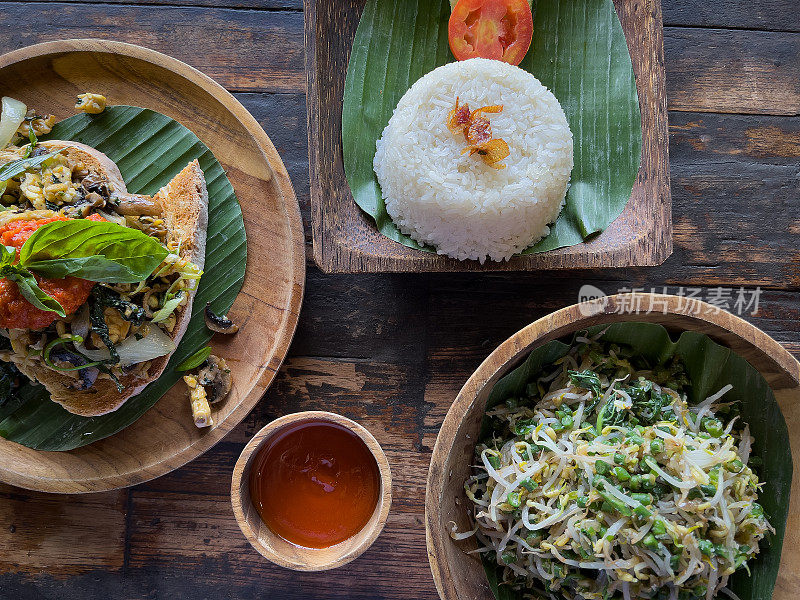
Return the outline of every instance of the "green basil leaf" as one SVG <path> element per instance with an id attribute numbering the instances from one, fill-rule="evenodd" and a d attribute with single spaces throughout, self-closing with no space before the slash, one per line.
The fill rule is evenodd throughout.
<path id="1" fill-rule="evenodd" d="M 137 269 L 131 269 L 126 263 L 108 259 L 98 255 L 79 258 L 65 258 L 30 262 L 25 266 L 31 270 L 47 278 L 61 278 L 71 275 L 90 281 L 108 283 L 135 283 L 146 279 L 153 269 L 142 277 Z"/>
<path id="2" fill-rule="evenodd" d="M 188 371 L 200 366 L 211 354 L 211 346 L 206 346 L 197 351 L 175 367 L 175 371 Z"/>
<path id="3" fill-rule="evenodd" d="M 7 267 L 3 270 L 8 274 L 3 273 L 9 281 L 16 282 L 23 297 L 32 305 L 41 310 L 54 312 L 63 318 L 66 314 L 62 306 L 58 301 L 47 294 L 39 287 L 37 282 L 33 275 L 25 269 L 17 267 Z"/>
<path id="4" fill-rule="evenodd" d="M 15 160 L 0 166 L 0 181 L 6 181 L 14 177 L 23 173 L 28 170 L 41 165 L 48 160 L 60 153 L 61 149 L 50 153 L 34 157 L 29 157 Z"/>
<path id="5" fill-rule="evenodd" d="M 135 229 L 127 228 L 115 223 L 93 221 L 80 219 L 76 220 L 51 222 L 37 229 L 25 243 L 20 252 L 20 264 L 29 269 L 49 278 L 71 275 L 92 281 L 107 283 L 135 283 L 145 280 L 161 263 L 169 253 L 158 241 Z"/>
<path id="6" fill-rule="evenodd" d="M 12 265 L 16 257 L 16 247 L 10 246 L 0 245 L 0 266 L 5 266 Z"/>

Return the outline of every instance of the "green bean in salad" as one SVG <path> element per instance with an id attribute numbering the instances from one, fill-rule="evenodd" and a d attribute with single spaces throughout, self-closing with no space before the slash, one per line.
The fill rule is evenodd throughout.
<path id="1" fill-rule="evenodd" d="M 730 576 L 756 555 L 765 533 L 773 531 L 757 499 L 762 484 L 749 465 L 752 440 L 747 423 L 740 422 L 733 404 L 722 401 L 730 384 L 697 405 L 687 404 L 688 379 L 680 361 L 653 367 L 624 347 L 579 336 L 568 354 L 527 383 L 526 396 L 512 398 L 488 411 L 492 435 L 477 445 L 475 473 L 465 483 L 475 527 L 472 532 L 452 533 L 457 540 L 476 535 L 481 551 L 502 570 L 502 584 L 521 592 L 523 597 L 557 600 L 710 600 L 726 587 Z"/>

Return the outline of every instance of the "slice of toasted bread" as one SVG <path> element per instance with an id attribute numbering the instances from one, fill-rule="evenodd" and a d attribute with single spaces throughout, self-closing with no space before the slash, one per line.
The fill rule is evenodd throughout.
<path id="1" fill-rule="evenodd" d="M 114 191 L 125 194 L 128 192 L 122 176 L 117 165 L 103 153 L 89 146 L 78 142 L 58 140 L 40 141 L 40 146 L 50 152 L 61 149 L 61 155 L 66 157 L 70 165 L 74 165 L 82 162 L 85 168 L 90 172 L 102 175 L 113 185 Z"/>
<path id="2" fill-rule="evenodd" d="M 197 265 L 201 270 L 204 266 L 206 238 L 208 219 L 208 197 L 204 175 L 195 159 L 157 193 L 154 199 L 158 204 L 169 233 L 167 241 L 179 241 L 179 255 Z M 77 380 L 49 368 L 37 361 L 26 361 L 17 365 L 24 374 L 38 381 L 48 389 L 52 400 L 60 404 L 71 413 L 84 416 L 97 416 L 117 410 L 126 400 L 140 392 L 163 373 L 170 356 L 166 355 L 151 361 L 146 373 L 140 375 L 128 374 L 119 379 L 124 389 L 120 393 L 112 380 L 98 378 L 93 387 L 82 391 L 74 389 Z M 127 194 L 127 189 L 116 165 L 102 153 L 90 147 L 73 142 L 52 141 L 47 143 L 49 147 L 65 147 L 65 154 L 71 161 L 81 161 L 89 170 L 101 173 L 113 184 L 116 194 Z M 191 314 L 194 292 L 190 292 L 188 302 L 176 311 L 176 324 L 169 336 L 178 344 L 186 330 Z"/>

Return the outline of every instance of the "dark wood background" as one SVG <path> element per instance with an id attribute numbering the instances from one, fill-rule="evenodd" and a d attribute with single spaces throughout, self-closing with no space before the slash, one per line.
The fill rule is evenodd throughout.
<path id="1" fill-rule="evenodd" d="M 423 524 L 423 500 L 428 461 L 440 422 L 465 379 L 498 343 L 536 318 L 576 301 L 581 284 L 590 283 L 610 293 L 625 288 L 700 287 L 703 295 L 720 286 L 763 290 L 758 314 L 745 316 L 800 357 L 800 8 L 795 0 L 663 0 L 675 251 L 662 267 L 634 269 L 489 275 L 475 274 L 325 276 L 309 261 L 306 296 L 295 341 L 277 381 L 251 415 L 210 453 L 172 474 L 131 489 L 89 496 L 52 496 L 0 485 L 0 598 L 78 600 L 97 598 L 166 599 L 252 598 L 302 600 L 321 598 L 436 599 L 428 565 Z M 81 2 L 0 2 L 0 53 L 49 39 L 98 37 L 138 43 L 174 56 L 202 70 L 232 91 L 260 122 L 284 157 L 308 225 L 309 196 L 303 62 L 303 17 L 300 0 L 164 0 Z M 372 548 L 350 565 L 329 573 L 300 574 L 273 567 L 252 550 L 238 530 L 229 505 L 230 473 L 240 450 L 259 428 L 277 416 L 304 409 L 327 409 L 355 419 L 371 430 L 387 452 L 394 474 L 394 503 L 385 531 Z"/>

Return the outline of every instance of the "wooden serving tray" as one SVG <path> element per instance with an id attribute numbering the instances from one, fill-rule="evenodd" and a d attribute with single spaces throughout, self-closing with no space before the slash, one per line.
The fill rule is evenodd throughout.
<path id="1" fill-rule="evenodd" d="M 497 271 L 640 266 L 659 265 L 672 253 L 672 225 L 669 180 L 667 116 L 663 51 L 663 26 L 660 0 L 614 0 L 629 47 L 640 100 L 643 139 L 641 165 L 628 203 L 622 214 L 601 234 L 588 242 L 539 254 L 516 256 L 504 263 L 461 261 L 409 248 L 380 234 L 372 221 L 355 203 L 346 180 L 343 165 L 341 135 L 342 98 L 350 51 L 365 0 L 304 0 L 307 85 L 307 104 L 314 259 L 324 272 L 374 272 Z"/>
<path id="2" fill-rule="evenodd" d="M 65 453 L 37 451 L 0 438 L 0 481 L 25 488 L 56 493 L 96 492 L 137 484 L 170 472 L 212 448 L 251 411 L 272 382 L 284 358 L 296 328 L 305 282 L 305 248 L 299 209 L 288 174 L 270 139 L 249 112 L 227 91 L 210 78 L 182 62 L 149 49 L 123 43 L 100 40 L 65 40 L 28 47 L 0 56 L 0 90 L 43 113 L 54 114 L 60 119 L 73 115 L 75 96 L 88 90 L 106 95 L 110 104 L 128 104 L 152 109 L 167 115 L 188 127 L 207 145 L 225 169 L 242 208 L 248 246 L 248 258 L 244 284 L 228 315 L 241 326 L 237 335 L 211 340 L 214 352 L 225 359 L 232 372 L 234 385 L 229 395 L 214 411 L 214 426 L 199 431 L 194 425 L 185 385 L 180 381 L 138 420 L 115 435 Z"/>

